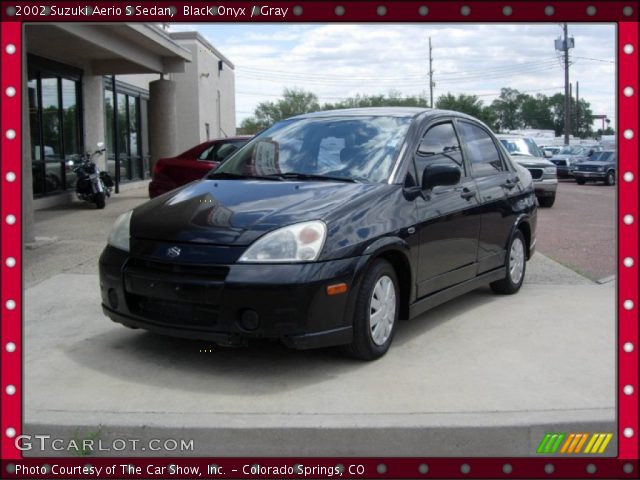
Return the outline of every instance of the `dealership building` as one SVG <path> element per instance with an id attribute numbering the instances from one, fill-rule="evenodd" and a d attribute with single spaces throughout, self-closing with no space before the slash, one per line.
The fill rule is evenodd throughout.
<path id="1" fill-rule="evenodd" d="M 74 174 L 65 162 L 79 158 L 82 152 L 95 150 L 97 142 L 104 142 L 107 151 L 96 160 L 101 169 L 108 170 L 117 182 L 118 189 L 149 179 L 154 162 L 159 158 L 174 155 L 208 139 L 235 135 L 235 88 L 234 65 L 197 32 L 169 32 L 155 24 L 93 24 L 60 23 L 25 25 L 23 55 L 23 136 L 23 229 L 25 243 L 33 241 L 33 211 L 70 202 L 74 197 Z"/>

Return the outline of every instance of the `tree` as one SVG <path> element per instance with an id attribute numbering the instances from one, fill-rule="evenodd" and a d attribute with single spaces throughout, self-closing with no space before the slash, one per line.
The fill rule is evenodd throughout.
<path id="1" fill-rule="evenodd" d="M 491 106 L 496 118 L 497 129 L 505 131 L 524 127 L 521 115 L 522 103 L 526 96 L 515 89 L 509 88 L 502 88 L 499 98 L 493 101 Z"/>
<path id="2" fill-rule="evenodd" d="M 549 104 L 549 99 L 545 95 L 539 94 L 534 97 L 529 95 L 523 95 L 520 110 L 520 117 L 524 128 L 549 130 L 554 129 L 554 125 L 553 116 Z"/>
<path id="3" fill-rule="evenodd" d="M 574 125 L 572 134 L 576 133 L 575 125 L 578 125 L 578 133 L 581 138 L 590 137 L 593 133 L 592 125 L 593 119 L 590 103 L 581 98 L 579 102 L 578 118 L 578 122 L 575 122 L 576 114 L 576 103 L 574 98 L 571 98 L 571 111 Z M 562 135 L 564 132 L 564 94 L 558 93 L 548 99 L 550 111 L 552 116 L 554 128 L 556 135 Z"/>
<path id="4" fill-rule="evenodd" d="M 354 97 L 351 97 L 334 104 L 327 103 L 321 108 L 324 110 L 329 110 L 345 108 L 378 107 L 390 106 L 421 107 L 426 108 L 428 105 L 426 94 L 422 94 L 413 96 L 403 96 L 400 92 L 392 90 L 386 96 L 382 94 L 378 95 L 362 95 L 358 94 Z"/>
<path id="5" fill-rule="evenodd" d="M 251 134 L 268 127 L 281 120 L 293 116 L 320 110 L 320 106 L 318 102 L 318 98 L 314 93 L 305 91 L 301 89 L 291 89 L 285 88 L 283 92 L 283 98 L 273 102 L 261 102 L 255 109 L 253 117 L 249 117 L 242 121 L 241 127 L 245 133 Z"/>
<path id="6" fill-rule="evenodd" d="M 456 96 L 450 93 L 438 97 L 435 104 L 436 108 L 441 109 L 462 112 L 477 118 L 492 127 L 495 120 L 493 113 L 490 109 L 484 106 L 482 101 L 475 95 L 460 94 Z"/>

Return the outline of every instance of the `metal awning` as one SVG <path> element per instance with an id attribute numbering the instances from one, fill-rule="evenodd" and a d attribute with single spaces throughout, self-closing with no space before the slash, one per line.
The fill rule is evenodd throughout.
<path id="1" fill-rule="evenodd" d="M 184 72 L 186 62 L 191 62 L 191 53 L 171 39 L 164 31 L 152 24 L 102 24 L 59 23 L 55 24 L 30 24 L 25 27 L 28 52 L 78 67 L 94 75 L 115 75 L 128 74 Z"/>

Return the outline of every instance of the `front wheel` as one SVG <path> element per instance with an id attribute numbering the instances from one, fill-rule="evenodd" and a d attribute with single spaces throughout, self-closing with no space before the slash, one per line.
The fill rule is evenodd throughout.
<path id="1" fill-rule="evenodd" d="M 104 192 L 99 192 L 95 194 L 94 199 L 95 204 L 98 209 L 104 209 L 106 204 L 106 201 Z"/>
<path id="2" fill-rule="evenodd" d="M 583 185 L 587 182 L 583 179 L 576 179 L 577 184 L 582 185 Z"/>
<path id="3" fill-rule="evenodd" d="M 538 199 L 540 206 L 546 208 L 550 208 L 554 205 L 556 196 L 555 197 L 555 194 L 551 196 L 541 197 L 538 198 Z"/>
<path id="4" fill-rule="evenodd" d="M 374 263 L 365 276 L 357 296 L 353 325 L 353 342 L 345 347 L 346 352 L 352 356 L 364 360 L 374 360 L 384 355 L 389 348 L 395 332 L 399 317 L 400 303 L 400 294 L 397 277 L 394 269 L 390 263 L 385 260 L 379 259 Z"/>
<path id="5" fill-rule="evenodd" d="M 520 230 L 516 230 L 512 236 L 506 254 L 506 274 L 504 278 L 490 284 L 493 291 L 500 294 L 513 294 L 518 292 L 522 285 L 524 280 L 526 268 L 526 249 L 524 237 Z"/>
<path id="6" fill-rule="evenodd" d="M 615 185 L 615 172 L 611 171 L 609 171 L 606 176 L 605 179 L 605 183 L 607 186 L 611 186 Z"/>

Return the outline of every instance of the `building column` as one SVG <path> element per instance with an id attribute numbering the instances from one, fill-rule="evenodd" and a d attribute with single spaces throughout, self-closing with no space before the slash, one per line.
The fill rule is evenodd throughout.
<path id="1" fill-rule="evenodd" d="M 177 117 L 176 84 L 173 80 L 160 79 L 149 83 L 149 102 L 148 106 L 149 124 L 150 166 L 151 172 L 159 158 L 170 157 L 177 155 Z"/>
<path id="2" fill-rule="evenodd" d="M 85 151 L 94 152 L 98 142 L 102 142 L 107 143 L 105 138 L 104 111 L 104 90 L 103 77 L 100 75 L 83 75 L 83 95 L 84 117 L 83 121 L 84 129 L 84 147 Z M 109 152 L 105 152 L 105 154 L 96 158 L 96 162 L 101 171 L 107 171 L 106 154 Z"/>
<path id="3" fill-rule="evenodd" d="M 23 244 L 28 243 L 33 243 L 35 239 L 34 211 L 33 198 L 33 188 L 31 147 L 30 130 L 29 105 L 28 94 L 27 51 L 26 36 L 23 32 L 22 53 L 22 160 L 22 236 Z"/>

